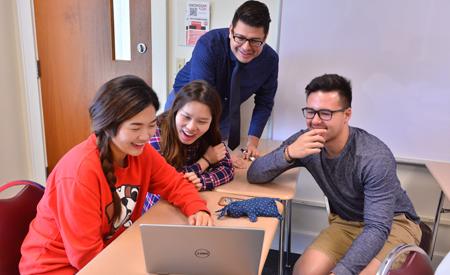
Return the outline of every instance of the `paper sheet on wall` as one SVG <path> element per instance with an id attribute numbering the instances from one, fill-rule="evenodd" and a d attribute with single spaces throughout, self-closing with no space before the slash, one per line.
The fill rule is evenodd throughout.
<path id="1" fill-rule="evenodd" d="M 209 30 L 209 26 L 210 6 L 209 2 L 201 1 L 187 1 L 186 18 L 186 46 L 194 46 L 200 37 Z"/>

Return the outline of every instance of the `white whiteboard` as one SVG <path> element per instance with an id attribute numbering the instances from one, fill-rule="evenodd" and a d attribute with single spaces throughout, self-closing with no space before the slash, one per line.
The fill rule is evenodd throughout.
<path id="1" fill-rule="evenodd" d="M 280 59 L 279 84 L 273 116 L 273 139 L 284 139 L 306 125 L 299 109 L 305 104 L 304 88 L 311 79 L 325 73 L 337 73 L 351 79 L 353 88 L 353 114 L 350 124 L 365 129 L 385 142 L 391 149 L 396 157 L 419 161 L 434 160 L 450 162 L 450 0 L 379 0 L 375 1 L 327 0 L 284 0 L 282 8 L 279 51 Z"/>

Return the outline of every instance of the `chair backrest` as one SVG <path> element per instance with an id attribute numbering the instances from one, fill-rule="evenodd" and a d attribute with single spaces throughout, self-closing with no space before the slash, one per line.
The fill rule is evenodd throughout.
<path id="1" fill-rule="evenodd" d="M 419 247 L 415 245 L 404 244 L 396 247 L 389 253 L 381 264 L 379 269 L 376 275 L 433 275 L 434 273 L 431 263 L 430 259 L 425 251 Z M 407 254 L 406 259 L 400 267 L 395 269 L 391 269 L 392 264 L 394 263 L 398 256 L 402 255 Z"/>
<path id="2" fill-rule="evenodd" d="M 30 222 L 36 215 L 36 207 L 44 193 L 44 187 L 32 181 L 12 181 L 0 187 L 0 193 L 13 186 L 22 186 L 15 196 L 8 198 L 0 199 L 0 274 L 19 274 L 18 265 L 21 256 L 20 249 L 24 238 L 28 232 Z"/>
<path id="3" fill-rule="evenodd" d="M 419 225 L 422 232 L 422 236 L 421 239 L 419 246 L 421 248 L 429 255 L 430 254 L 432 237 L 432 231 L 430 227 L 428 225 L 421 221 Z"/>

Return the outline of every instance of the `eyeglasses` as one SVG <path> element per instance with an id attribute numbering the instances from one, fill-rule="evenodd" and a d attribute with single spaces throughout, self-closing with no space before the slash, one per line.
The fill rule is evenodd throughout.
<path id="1" fill-rule="evenodd" d="M 255 47 L 261 47 L 264 43 L 265 42 L 258 39 L 254 39 L 254 38 L 249 39 L 243 36 L 239 35 L 234 35 L 233 33 L 233 39 L 237 44 L 242 45 L 246 43 L 248 41 L 250 45 L 250 46 Z"/>
<path id="2" fill-rule="evenodd" d="M 325 109 L 315 110 L 311 108 L 306 107 L 301 109 L 303 114 L 306 119 L 313 119 L 316 114 L 317 113 L 320 119 L 324 121 L 328 121 L 332 119 L 333 114 L 337 112 L 343 112 L 348 108 L 344 108 L 336 110 L 331 110 Z"/>

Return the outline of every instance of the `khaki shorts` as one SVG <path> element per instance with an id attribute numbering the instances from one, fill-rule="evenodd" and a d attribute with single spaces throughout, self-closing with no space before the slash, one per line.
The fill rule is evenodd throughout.
<path id="1" fill-rule="evenodd" d="M 329 214 L 329 227 L 321 231 L 319 235 L 308 248 L 319 250 L 327 255 L 337 264 L 346 253 L 352 243 L 362 231 L 364 226 L 363 222 L 348 221 L 344 220 L 335 214 Z M 404 214 L 395 215 L 390 234 L 387 240 L 382 248 L 375 258 L 382 262 L 386 256 L 392 249 L 401 244 L 419 244 L 422 233 L 419 225 L 408 219 Z"/>

